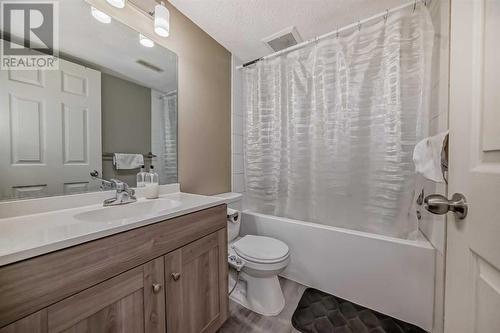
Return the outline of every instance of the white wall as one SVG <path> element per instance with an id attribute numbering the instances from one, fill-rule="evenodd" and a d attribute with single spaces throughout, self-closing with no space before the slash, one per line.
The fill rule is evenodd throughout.
<path id="1" fill-rule="evenodd" d="M 244 114 L 243 113 L 244 106 L 243 101 L 243 78 L 242 71 L 235 68 L 243 63 L 237 58 L 233 54 L 232 59 L 232 99 L 231 122 L 232 144 L 232 151 L 231 155 L 232 165 L 231 169 L 232 183 L 232 192 L 241 193 L 245 194 L 244 168 L 243 149 Z"/>

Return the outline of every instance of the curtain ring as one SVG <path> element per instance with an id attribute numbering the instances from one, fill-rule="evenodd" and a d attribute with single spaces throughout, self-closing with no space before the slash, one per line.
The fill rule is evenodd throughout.
<path id="1" fill-rule="evenodd" d="M 413 14 L 415 12 L 417 4 L 417 0 L 414 1 L 413 10 Z"/>
<path id="2" fill-rule="evenodd" d="M 362 30 L 361 29 L 361 21 L 358 21 L 358 31 Z"/>
<path id="3" fill-rule="evenodd" d="M 336 35 L 337 40 L 339 37 L 339 28 L 337 24 Z"/>
<path id="4" fill-rule="evenodd" d="M 386 14 L 384 16 L 384 21 L 387 22 L 388 17 L 389 13 L 389 9 L 386 9 Z"/>

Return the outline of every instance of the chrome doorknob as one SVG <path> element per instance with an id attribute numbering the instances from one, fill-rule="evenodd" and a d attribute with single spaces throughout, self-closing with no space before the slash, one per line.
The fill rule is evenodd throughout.
<path id="1" fill-rule="evenodd" d="M 437 194 L 433 194 L 425 197 L 424 201 L 424 205 L 425 209 L 434 214 L 443 215 L 449 212 L 454 212 L 458 219 L 465 219 L 467 215 L 468 211 L 468 207 L 466 199 L 464 195 L 459 193 L 454 193 L 450 201 L 442 195 Z"/>

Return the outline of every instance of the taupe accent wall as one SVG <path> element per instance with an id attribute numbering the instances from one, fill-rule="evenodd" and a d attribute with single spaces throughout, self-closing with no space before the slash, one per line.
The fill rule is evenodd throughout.
<path id="1" fill-rule="evenodd" d="M 213 194 L 231 191 L 231 131 L 230 127 L 231 99 L 231 54 L 222 46 L 171 5 L 167 3 L 171 18 L 170 37 L 162 38 L 154 35 L 152 19 L 129 5 L 123 9 L 117 9 L 109 5 L 103 0 L 86 0 L 91 4 L 109 14 L 115 19 L 124 23 L 178 54 L 179 78 L 178 92 L 179 144 L 179 179 L 182 191 L 201 194 Z"/>
<path id="2" fill-rule="evenodd" d="M 101 94 L 102 132 L 102 146 L 103 152 L 140 153 L 146 154 L 151 151 L 151 89 L 102 72 L 101 77 Z"/>
<path id="3" fill-rule="evenodd" d="M 105 73 L 101 73 L 101 103 L 102 125 L 102 152 L 107 153 L 139 153 L 146 154 L 152 151 L 151 144 L 151 89 L 123 79 Z M 103 158 L 102 168 L 102 174 L 105 179 L 117 178 L 125 182 L 131 186 L 136 186 L 136 175 L 139 169 L 131 170 L 114 170 L 111 158 Z M 151 161 L 145 160 L 146 169 Z"/>

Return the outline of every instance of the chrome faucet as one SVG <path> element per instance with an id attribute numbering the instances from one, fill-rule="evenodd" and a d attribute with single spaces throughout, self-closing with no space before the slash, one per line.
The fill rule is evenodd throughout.
<path id="1" fill-rule="evenodd" d="M 112 188 L 116 189 L 115 197 L 104 200 L 103 206 L 111 206 L 122 205 L 132 203 L 137 201 L 134 190 L 129 188 L 128 184 L 119 180 L 115 179 L 106 180 L 98 176 L 99 173 L 95 170 L 90 173 L 91 177 L 95 179 L 100 180 L 103 184 L 107 184 Z"/>
<path id="2" fill-rule="evenodd" d="M 135 202 L 137 201 L 134 190 L 129 188 L 128 184 L 119 180 L 111 179 L 110 182 L 114 184 L 116 191 L 115 197 L 104 200 L 103 205 L 105 206 L 109 206 L 122 205 Z"/>

